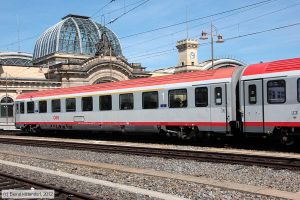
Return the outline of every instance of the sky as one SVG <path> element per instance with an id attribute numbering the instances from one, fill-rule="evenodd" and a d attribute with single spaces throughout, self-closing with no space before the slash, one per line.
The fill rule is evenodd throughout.
<path id="1" fill-rule="evenodd" d="M 211 22 L 216 28 L 218 33 L 223 35 L 225 42 L 221 44 L 215 44 L 214 53 L 216 58 L 234 58 L 248 64 L 296 57 L 300 57 L 300 25 L 278 30 L 230 40 L 225 39 L 292 24 L 300 23 L 300 0 L 274 0 L 240 10 L 201 19 L 171 27 L 129 37 L 128 36 L 162 27 L 203 17 L 263 1 L 263 0 L 248 1 L 240 0 L 150 0 L 116 0 L 110 3 L 111 0 L 53 0 L 49 1 L 43 0 L 0 0 L 1 4 L 0 21 L 0 52 L 17 51 L 33 53 L 35 43 L 38 37 L 47 29 L 58 22 L 69 13 L 87 16 L 93 16 L 93 20 L 99 23 L 105 24 L 119 37 L 124 56 L 131 62 L 139 62 L 148 70 L 152 70 L 174 66 L 178 65 L 178 53 L 176 49 L 176 41 L 188 38 L 199 39 L 202 31 L 209 31 Z M 200 62 L 211 58 L 211 50 L 208 41 L 199 40 L 198 58 Z M 127 13 L 111 24 L 107 23 L 138 5 L 143 1 L 147 1 L 139 7 Z"/>

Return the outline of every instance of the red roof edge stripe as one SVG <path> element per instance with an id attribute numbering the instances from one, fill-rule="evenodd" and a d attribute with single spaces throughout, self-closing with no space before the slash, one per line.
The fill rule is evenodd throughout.
<path id="1" fill-rule="evenodd" d="M 231 67 L 232 68 L 227 68 L 212 70 L 190 72 L 172 75 L 160 76 L 145 78 L 141 78 L 122 81 L 110 83 L 104 83 L 95 85 L 81 86 L 67 88 L 63 88 L 51 90 L 47 90 L 22 94 L 17 97 L 17 99 L 22 99 L 31 98 L 52 96 L 72 94 L 81 93 L 111 90 L 142 87 L 148 86 L 152 86 L 170 84 L 189 82 L 209 80 L 225 78 L 230 78 L 237 68 Z"/>
<path id="2" fill-rule="evenodd" d="M 292 59 L 280 60 L 271 62 L 263 63 L 256 64 L 250 65 L 244 70 L 243 75 L 244 76 L 245 76 L 270 73 L 283 72 L 287 71 L 300 70 L 300 58 L 290 58 Z"/>

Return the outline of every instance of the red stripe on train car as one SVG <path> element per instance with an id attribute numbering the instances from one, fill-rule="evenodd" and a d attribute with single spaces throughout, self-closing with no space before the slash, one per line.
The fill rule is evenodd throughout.
<path id="1" fill-rule="evenodd" d="M 292 127 L 300 127 L 300 122 L 263 122 L 265 123 L 261 122 L 246 122 L 245 121 L 244 126 L 264 126 L 262 125 L 267 126 L 277 126 Z"/>
<path id="2" fill-rule="evenodd" d="M 246 122 L 245 121 L 244 126 L 263 126 L 263 122 Z"/>
<path id="3" fill-rule="evenodd" d="M 158 125 L 167 126 L 224 126 L 229 125 L 228 123 L 224 122 L 16 122 L 17 125 L 36 125 L 34 124 L 41 125 L 120 125 L 141 126 L 154 126 Z M 296 127 L 300 127 L 300 122 L 264 122 L 266 123 L 260 122 L 246 122 L 245 121 L 244 126 L 263 126 L 263 124 L 266 126 L 277 126 Z"/>
<path id="4" fill-rule="evenodd" d="M 17 125 L 36 125 L 34 124 L 41 125 L 121 125 L 140 126 L 154 126 L 158 125 L 165 126 L 225 126 L 229 124 L 225 122 L 16 122 Z"/>

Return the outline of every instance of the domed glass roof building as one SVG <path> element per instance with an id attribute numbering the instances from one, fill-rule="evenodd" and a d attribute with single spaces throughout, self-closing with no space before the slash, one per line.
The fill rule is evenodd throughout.
<path id="1" fill-rule="evenodd" d="M 109 29 L 105 27 L 100 24 L 95 22 L 88 17 L 70 14 L 66 16 L 59 22 L 53 26 L 48 29 L 40 36 L 35 45 L 33 56 L 33 62 L 51 54 L 55 53 L 59 53 L 77 55 L 87 55 L 94 56 L 97 50 L 96 44 L 100 42 L 102 34 L 105 34 L 109 41 L 116 56 L 122 56 L 122 52 L 120 44 L 118 39 L 116 35 Z"/>
<path id="2" fill-rule="evenodd" d="M 0 52 L 0 65 L 17 66 L 32 66 L 32 55 L 27 53 L 15 52 Z"/>

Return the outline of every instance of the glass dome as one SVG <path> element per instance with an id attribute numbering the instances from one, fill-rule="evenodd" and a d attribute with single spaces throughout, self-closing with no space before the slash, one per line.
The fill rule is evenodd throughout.
<path id="1" fill-rule="evenodd" d="M 4 52 L 0 53 L 0 65 L 23 66 L 32 66 L 32 55 L 27 53 L 15 52 Z"/>
<path id="2" fill-rule="evenodd" d="M 53 53 L 81 54 L 86 55 L 94 55 L 96 52 L 96 44 L 100 41 L 102 33 L 106 33 L 105 34 L 111 43 L 115 54 L 116 55 L 122 56 L 122 52 L 120 44 L 118 39 L 114 33 L 109 29 L 93 21 L 89 17 L 74 15 L 67 15 L 58 23 L 51 27 L 42 34 L 37 41 L 35 45 L 33 56 L 33 60 L 35 60 Z"/>

